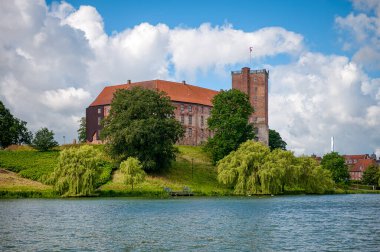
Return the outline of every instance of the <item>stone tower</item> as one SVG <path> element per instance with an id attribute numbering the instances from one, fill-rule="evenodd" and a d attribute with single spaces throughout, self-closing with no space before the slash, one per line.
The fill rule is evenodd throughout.
<path id="1" fill-rule="evenodd" d="M 254 109 L 254 113 L 250 116 L 249 121 L 251 123 L 257 128 L 256 135 L 259 141 L 267 145 L 269 144 L 269 137 L 268 114 L 268 83 L 269 73 L 266 69 L 258 70 L 251 70 L 247 67 L 243 67 L 241 71 L 232 71 L 232 88 L 236 89 L 248 94 L 250 102 Z"/>

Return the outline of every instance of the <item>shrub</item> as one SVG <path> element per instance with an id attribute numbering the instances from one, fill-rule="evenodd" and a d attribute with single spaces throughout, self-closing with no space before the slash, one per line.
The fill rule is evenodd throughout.
<path id="1" fill-rule="evenodd" d="M 125 184 L 131 184 L 133 190 L 134 183 L 135 184 L 144 181 L 146 175 L 143 169 L 142 165 L 138 159 L 133 157 L 129 157 L 126 161 L 123 161 L 120 165 L 120 169 L 121 171 L 124 175 L 125 180 Z"/>
<path id="2" fill-rule="evenodd" d="M 32 146 L 36 149 L 40 151 L 47 151 L 52 148 L 58 146 L 58 144 L 54 139 L 54 135 L 53 131 L 49 131 L 47 128 L 43 128 L 36 132 L 36 133 L 34 138 L 32 142 Z"/>
<path id="3" fill-rule="evenodd" d="M 51 177 L 51 181 L 54 186 L 54 188 L 60 195 L 69 196 L 88 196 L 94 194 L 95 189 L 100 176 L 104 181 L 108 175 L 102 174 L 102 169 L 106 164 L 102 155 L 101 152 L 90 146 L 85 145 L 78 148 L 71 148 L 61 151 L 58 162 L 58 164 Z"/>

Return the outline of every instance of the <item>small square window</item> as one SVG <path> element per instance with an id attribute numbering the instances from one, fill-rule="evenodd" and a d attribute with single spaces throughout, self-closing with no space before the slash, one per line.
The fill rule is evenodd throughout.
<path id="1" fill-rule="evenodd" d="M 102 110 L 102 108 L 98 108 L 98 114 L 101 114 Z"/>

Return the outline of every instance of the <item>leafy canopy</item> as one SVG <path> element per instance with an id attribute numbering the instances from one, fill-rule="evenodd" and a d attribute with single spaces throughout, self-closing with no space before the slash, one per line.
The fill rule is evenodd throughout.
<path id="1" fill-rule="evenodd" d="M 271 150 L 278 149 L 286 150 L 286 147 L 287 143 L 283 140 L 278 132 L 274 130 L 270 129 L 269 130 L 269 146 Z"/>
<path id="2" fill-rule="evenodd" d="M 230 153 L 238 148 L 241 143 L 254 138 L 254 130 L 253 125 L 248 122 L 249 117 L 252 113 L 253 109 L 249 101 L 248 95 L 236 89 L 226 91 L 222 91 L 214 97 L 212 101 L 213 107 L 211 111 L 211 115 L 208 119 L 208 126 L 210 130 L 214 131 L 214 137 L 209 139 L 205 146 L 205 150 L 210 153 L 213 161 L 215 163 Z"/>
<path id="3" fill-rule="evenodd" d="M 85 145 L 78 148 L 70 148 L 62 150 L 58 160 L 58 164 L 53 173 L 50 179 L 54 186 L 54 188 L 60 195 L 69 196 L 86 196 L 94 194 L 97 179 L 100 174 L 101 168 L 105 163 L 104 159 L 100 151 L 91 146 Z"/>
<path id="4" fill-rule="evenodd" d="M 87 136 L 86 135 L 86 117 L 82 117 L 79 121 L 80 125 L 79 124 L 79 129 L 77 130 L 78 136 L 78 142 L 81 143 L 85 143 L 86 141 Z"/>
<path id="5" fill-rule="evenodd" d="M 15 144 L 20 144 L 24 143 L 29 144 L 32 138 L 32 133 L 26 129 L 26 122 L 14 117 L 0 100 L 0 147 L 4 148 L 10 145 Z"/>
<path id="6" fill-rule="evenodd" d="M 363 184 L 372 185 L 377 185 L 380 181 L 380 170 L 379 166 L 375 165 L 369 165 L 365 171 L 363 172 L 362 181 Z"/>
<path id="7" fill-rule="evenodd" d="M 146 174 L 142 168 L 143 168 L 139 160 L 133 157 L 129 157 L 126 161 L 123 161 L 120 165 L 120 169 L 121 171 L 124 175 L 124 180 L 125 184 L 131 184 L 132 189 L 133 191 L 134 185 L 134 184 L 139 183 L 144 181 Z"/>
<path id="8" fill-rule="evenodd" d="M 332 152 L 323 156 L 321 163 L 322 167 L 331 171 L 333 180 L 338 183 L 341 182 L 347 182 L 349 178 L 349 176 L 348 167 L 346 166 L 344 157 L 340 155 L 336 152 Z"/>
<path id="9" fill-rule="evenodd" d="M 258 142 L 254 142 L 249 140 L 241 145 L 237 150 L 232 152 L 217 163 L 218 173 L 218 182 L 232 186 L 237 194 L 276 194 L 284 192 L 285 187 L 302 189 L 309 193 L 322 193 L 332 189 L 333 185 L 330 172 L 321 168 L 312 158 L 306 157 L 296 158 L 292 152 L 279 149 L 270 152 L 269 148 Z"/>
<path id="10" fill-rule="evenodd" d="M 31 145 L 32 145 L 32 147 L 40 151 L 47 151 L 54 147 L 58 146 L 58 144 L 54 139 L 54 135 L 53 131 L 49 131 L 47 128 L 43 128 L 39 130 L 36 133 Z"/>
<path id="11" fill-rule="evenodd" d="M 117 90 L 112 100 L 110 114 L 103 122 L 104 126 L 101 135 L 106 142 L 106 149 L 111 157 L 121 162 L 129 157 L 135 157 L 139 159 L 143 166 L 144 170 L 159 170 L 169 166 L 171 162 L 175 157 L 176 149 L 173 145 L 184 135 L 184 130 L 182 126 L 174 117 L 174 107 L 171 103 L 170 98 L 161 92 L 136 87 L 128 90 L 124 89 Z"/>

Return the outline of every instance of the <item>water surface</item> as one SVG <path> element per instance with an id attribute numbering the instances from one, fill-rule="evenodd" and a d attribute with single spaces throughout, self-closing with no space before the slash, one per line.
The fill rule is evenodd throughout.
<path id="1" fill-rule="evenodd" d="M 192 198 L 157 200 L 118 198 L 114 199 L 70 199 L 66 200 L 36 199 L 0 200 L 0 251 L 173 251 L 380 251 L 380 195 L 331 195 L 329 196 L 298 196 L 255 198 Z"/>

